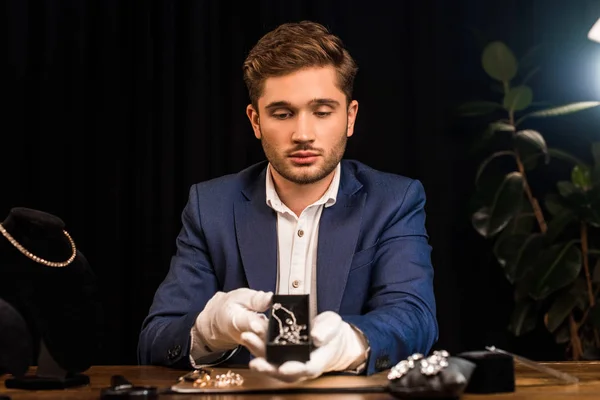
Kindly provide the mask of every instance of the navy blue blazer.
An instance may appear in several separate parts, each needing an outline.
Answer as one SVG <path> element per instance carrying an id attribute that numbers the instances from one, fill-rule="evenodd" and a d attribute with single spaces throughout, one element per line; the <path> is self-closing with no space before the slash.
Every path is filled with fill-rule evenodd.
<path id="1" fill-rule="evenodd" d="M 427 354 L 438 337 L 430 248 L 425 226 L 425 193 L 420 181 L 375 170 L 359 162 L 342 160 L 340 187 L 335 205 L 323 210 L 319 227 L 317 257 L 317 307 L 319 313 L 330 310 L 339 313 L 345 321 L 353 324 L 367 336 L 371 350 L 366 370 L 367 375 L 387 369 L 416 352 Z M 190 330 L 209 299 L 218 291 L 228 291 L 242 287 L 275 292 L 277 275 L 277 249 L 276 214 L 266 203 L 265 185 L 266 161 L 236 173 L 191 186 L 188 202 L 182 213 L 182 229 L 176 240 L 177 248 L 166 277 L 157 290 L 148 315 L 143 322 L 138 349 L 139 363 L 189 368 Z M 244 348 L 229 360 L 230 364 L 247 364 L 251 354 Z"/>

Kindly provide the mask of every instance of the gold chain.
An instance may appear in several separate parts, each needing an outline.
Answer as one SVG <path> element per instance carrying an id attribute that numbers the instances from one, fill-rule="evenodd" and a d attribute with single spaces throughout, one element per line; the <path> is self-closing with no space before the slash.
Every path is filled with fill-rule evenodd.
<path id="1" fill-rule="evenodd" d="M 32 254 L 13 238 L 0 223 L 0 231 L 4 237 L 6 237 L 11 244 L 27 257 L 34 261 L 47 266 L 52 267 L 64 267 L 68 265 L 75 259 L 76 255 L 76 248 L 75 244 L 73 240 L 66 230 L 63 230 L 63 232 L 69 241 L 73 252 L 71 256 L 67 261 L 63 262 L 56 262 L 48 261 Z"/>

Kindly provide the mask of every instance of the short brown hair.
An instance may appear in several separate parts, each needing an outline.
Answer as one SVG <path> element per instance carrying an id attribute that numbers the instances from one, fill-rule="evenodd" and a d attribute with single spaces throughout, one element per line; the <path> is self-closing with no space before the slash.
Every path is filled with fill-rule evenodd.
<path id="1" fill-rule="evenodd" d="M 243 65 L 244 78 L 252 104 L 257 109 L 258 98 L 262 95 L 265 80 L 270 77 L 282 76 L 304 68 L 333 65 L 338 73 L 338 86 L 345 94 L 349 103 L 352 98 L 352 92 L 355 75 L 358 69 L 355 62 L 343 45 L 341 39 L 331 33 L 323 25 L 309 21 L 304 21 L 295 23 L 285 23 L 262 37 L 250 52 Z"/>

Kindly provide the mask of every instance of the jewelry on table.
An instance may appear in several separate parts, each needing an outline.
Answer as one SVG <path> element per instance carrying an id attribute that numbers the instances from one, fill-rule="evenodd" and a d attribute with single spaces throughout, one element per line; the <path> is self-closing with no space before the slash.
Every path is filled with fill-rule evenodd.
<path id="1" fill-rule="evenodd" d="M 273 308 L 272 315 L 277 321 L 279 326 L 279 333 L 272 342 L 283 345 L 290 344 L 300 344 L 308 341 L 308 335 L 301 335 L 302 332 L 306 330 L 307 326 L 304 324 L 298 326 L 295 314 L 284 307 L 279 303 L 274 303 L 272 307 Z M 284 322 L 276 313 L 277 310 L 282 310 L 289 316 L 285 318 L 285 327 Z"/>
<path id="2" fill-rule="evenodd" d="M 235 373 L 230 370 L 225 373 L 215 375 L 214 379 L 211 378 L 211 373 L 205 370 L 198 374 L 196 379 L 194 381 L 192 386 L 197 387 L 225 388 L 233 386 L 238 386 L 242 385 L 244 381 L 243 377 L 239 374 Z"/>
<path id="3" fill-rule="evenodd" d="M 421 374 L 429 376 L 435 375 L 445 368 L 449 365 L 447 358 L 449 357 L 449 353 L 445 350 L 438 351 L 434 351 L 432 355 L 426 358 L 421 353 L 416 353 L 410 356 L 405 360 L 403 360 L 394 366 L 388 374 L 388 380 L 393 380 L 398 379 L 404 376 L 412 369 L 416 367 L 418 362 L 419 369 Z"/>
<path id="4" fill-rule="evenodd" d="M 204 377 L 206 375 L 210 375 L 212 371 L 204 368 L 199 368 L 185 374 L 177 379 L 181 382 L 182 381 L 193 382 Z"/>

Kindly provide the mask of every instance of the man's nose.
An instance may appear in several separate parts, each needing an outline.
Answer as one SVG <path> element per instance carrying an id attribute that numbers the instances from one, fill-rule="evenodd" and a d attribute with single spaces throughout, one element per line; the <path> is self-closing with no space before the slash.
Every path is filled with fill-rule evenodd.
<path id="1" fill-rule="evenodd" d="M 309 113 L 300 113 L 292 135 L 292 139 L 297 142 L 301 142 L 314 141 L 315 137 L 315 128 L 313 122 Z"/>

